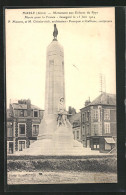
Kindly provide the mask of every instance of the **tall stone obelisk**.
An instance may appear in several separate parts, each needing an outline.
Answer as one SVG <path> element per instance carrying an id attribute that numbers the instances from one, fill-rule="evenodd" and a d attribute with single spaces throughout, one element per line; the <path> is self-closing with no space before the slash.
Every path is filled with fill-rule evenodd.
<path id="1" fill-rule="evenodd" d="M 61 97 L 64 98 L 64 102 L 65 100 L 65 90 L 64 71 L 64 52 L 63 48 L 59 43 L 57 39 L 58 31 L 55 23 L 54 26 L 54 30 L 53 35 L 54 37 L 52 41 L 47 48 L 46 55 L 46 73 L 45 92 L 45 108 L 44 117 L 41 124 L 38 139 L 45 138 L 50 138 L 53 136 L 54 132 L 56 129 L 57 125 L 58 105 Z"/>
<path id="2" fill-rule="evenodd" d="M 59 43 L 57 39 L 58 31 L 55 24 L 54 25 L 54 30 L 53 34 L 54 38 L 53 40 L 47 48 L 46 61 L 46 78 L 45 97 L 45 115 L 56 114 L 57 114 L 58 106 L 59 101 L 61 97 L 63 97 L 65 101 L 65 92 L 64 73 L 64 52 L 63 48 Z"/>

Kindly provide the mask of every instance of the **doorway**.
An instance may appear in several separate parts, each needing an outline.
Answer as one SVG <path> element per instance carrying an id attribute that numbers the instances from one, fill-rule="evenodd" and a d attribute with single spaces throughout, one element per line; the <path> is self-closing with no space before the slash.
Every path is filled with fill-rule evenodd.
<path id="1" fill-rule="evenodd" d="M 13 142 L 9 142 L 9 154 L 13 154 Z"/>

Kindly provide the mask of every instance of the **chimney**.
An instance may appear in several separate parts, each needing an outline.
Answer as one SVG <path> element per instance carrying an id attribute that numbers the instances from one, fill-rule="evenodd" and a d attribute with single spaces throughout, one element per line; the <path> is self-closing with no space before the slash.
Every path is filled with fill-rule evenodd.
<path id="1" fill-rule="evenodd" d="M 90 100 L 90 96 L 89 99 L 85 101 L 85 106 L 89 105 L 91 103 Z"/>
<path id="2" fill-rule="evenodd" d="M 27 116 L 30 116 L 31 114 L 31 100 L 29 98 L 27 101 Z"/>

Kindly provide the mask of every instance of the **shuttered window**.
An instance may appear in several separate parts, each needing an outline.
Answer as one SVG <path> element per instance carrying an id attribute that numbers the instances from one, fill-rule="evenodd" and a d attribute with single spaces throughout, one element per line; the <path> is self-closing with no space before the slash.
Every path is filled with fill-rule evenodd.
<path id="1" fill-rule="evenodd" d="M 110 132 L 110 123 L 106 123 L 104 124 L 104 128 L 105 134 L 111 133 Z"/>
<path id="2" fill-rule="evenodd" d="M 37 136 L 39 132 L 39 125 L 33 125 L 33 136 Z"/>

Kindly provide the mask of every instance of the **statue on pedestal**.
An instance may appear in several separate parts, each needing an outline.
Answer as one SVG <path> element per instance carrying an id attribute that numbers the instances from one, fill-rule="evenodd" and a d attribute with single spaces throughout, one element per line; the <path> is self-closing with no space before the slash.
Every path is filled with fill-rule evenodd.
<path id="1" fill-rule="evenodd" d="M 57 40 L 58 30 L 56 26 L 56 24 L 54 24 L 54 33 L 53 31 L 54 40 Z"/>
<path id="2" fill-rule="evenodd" d="M 57 126 L 63 125 L 66 126 L 67 116 L 67 111 L 65 109 L 64 98 L 62 98 L 64 97 L 60 98 L 60 101 L 58 107 L 58 113 L 57 122 Z"/>

